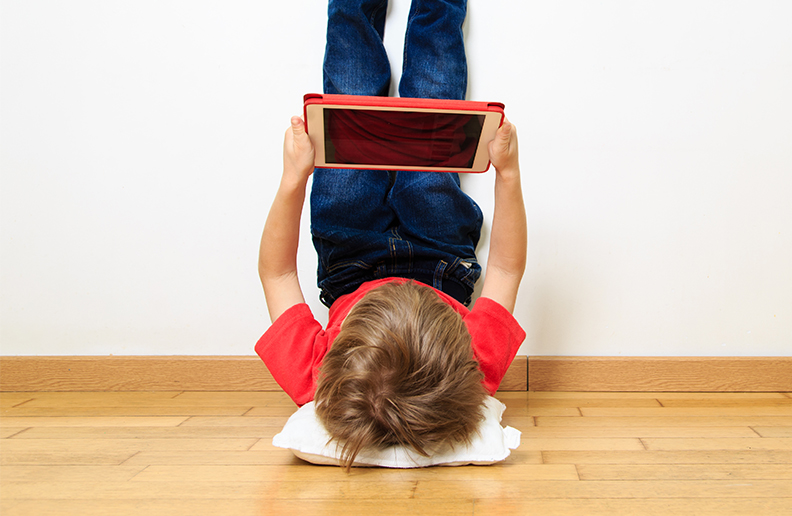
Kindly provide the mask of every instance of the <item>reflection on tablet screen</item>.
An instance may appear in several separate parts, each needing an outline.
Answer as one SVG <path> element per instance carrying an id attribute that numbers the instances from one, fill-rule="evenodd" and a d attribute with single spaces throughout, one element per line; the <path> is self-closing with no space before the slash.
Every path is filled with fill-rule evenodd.
<path id="1" fill-rule="evenodd" d="M 468 114 L 411 112 L 358 109 L 324 109 L 325 158 L 328 164 L 392 165 L 468 168 L 472 167 L 486 115 Z"/>

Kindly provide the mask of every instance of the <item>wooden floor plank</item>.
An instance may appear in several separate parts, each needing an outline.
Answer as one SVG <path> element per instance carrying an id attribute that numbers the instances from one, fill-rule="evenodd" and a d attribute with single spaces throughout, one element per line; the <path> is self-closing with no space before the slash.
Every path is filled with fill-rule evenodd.
<path id="1" fill-rule="evenodd" d="M 0 397 L 0 409 L 12 408 L 16 406 L 24 404 L 30 402 L 33 398 L 29 395 L 22 396 L 18 397 L 13 397 L 5 395 L 5 396 Z"/>
<path id="2" fill-rule="evenodd" d="M 154 406 L 158 403 L 170 403 L 174 397 L 179 395 L 182 391 L 158 392 L 99 392 L 44 392 L 24 393 L 25 397 L 30 399 L 26 402 L 32 406 L 51 407 L 58 407 L 87 406 L 93 407 L 100 406 L 112 407 L 121 404 Z"/>
<path id="3" fill-rule="evenodd" d="M 765 427 L 792 427 L 792 417 L 788 416 L 659 416 L 620 415 L 622 416 L 576 417 L 550 417 L 540 416 L 535 419 L 537 426 L 568 427 L 573 426 L 588 427 L 625 428 L 637 426 L 644 427 L 707 427 L 724 426 L 737 427 L 741 426 L 752 427 L 760 426 Z"/>
<path id="4" fill-rule="evenodd" d="M 542 453 L 544 463 L 573 464 L 788 464 L 792 465 L 792 452 L 783 450 L 687 450 L 683 451 L 645 451 L 641 452 L 621 451 L 546 451 Z"/>
<path id="5" fill-rule="evenodd" d="M 288 419 L 288 416 L 252 416 L 247 415 L 238 417 L 232 416 L 201 416 L 191 417 L 183 421 L 180 426 L 185 427 L 197 426 L 204 427 L 213 427 L 236 426 L 248 427 L 255 426 L 278 426 L 282 427 Z"/>
<path id="6" fill-rule="evenodd" d="M 238 482 L 219 481 L 194 483 L 171 480 L 163 482 L 5 482 L 4 498 L 13 499 L 48 499 L 53 500 L 66 499 L 99 500 L 136 499 L 140 500 L 169 498 L 210 499 L 261 499 L 265 497 L 276 500 L 344 500 L 348 498 L 401 501 L 413 498 L 416 482 L 398 480 L 385 483 L 374 481 L 326 481 L 304 482 L 299 481 L 285 482 L 276 481 Z M 461 495 L 457 493 L 453 496 L 459 499 Z"/>
<path id="7" fill-rule="evenodd" d="M 674 407 L 652 408 L 618 408 L 584 407 L 580 409 L 583 416 L 591 417 L 614 416 L 708 416 L 726 417 L 733 416 L 792 416 L 792 406 L 756 406 L 734 407 Z"/>
<path id="8" fill-rule="evenodd" d="M 98 416 L 109 417 L 162 416 L 190 416 L 201 415 L 224 416 L 240 416 L 249 412 L 252 407 L 217 406 L 197 406 L 193 407 L 175 406 L 150 406 L 84 407 L 30 407 L 24 406 L 0 410 L 0 417 L 37 417 L 41 416 L 52 417 L 89 417 Z M 279 411 L 287 416 L 294 412 L 293 408 Z M 267 408 L 263 407 L 261 412 L 271 415 L 277 415 Z"/>
<path id="9" fill-rule="evenodd" d="M 250 449 L 260 439 L 254 438 L 196 439 L 192 438 L 172 439 L 151 439 L 141 438 L 119 439 L 12 439 L 3 440 L 3 453 L 18 453 L 65 452 L 86 454 L 91 453 L 105 453 L 151 451 L 241 451 Z"/>
<path id="10" fill-rule="evenodd" d="M 134 467 L 113 465 L 109 466 L 85 466 L 20 465 L 16 466 L 4 466 L 2 470 L 3 482 L 118 482 L 129 481 L 142 472 L 145 468 L 140 466 Z"/>
<path id="11" fill-rule="evenodd" d="M 419 482 L 413 496 L 418 499 L 438 499 L 444 496 L 451 498 L 462 493 L 477 500 L 488 499 L 522 499 L 545 498 L 573 499 L 577 498 L 590 499 L 642 499 L 653 498 L 662 499 L 685 498 L 763 498 L 792 497 L 787 480 L 734 481 L 730 480 L 671 481 L 662 480 L 650 481 L 621 480 L 617 481 L 515 481 L 511 482 L 477 481 L 443 481 Z"/>
<path id="12" fill-rule="evenodd" d="M 418 481 L 464 479 L 509 481 L 526 480 L 578 480 L 578 475 L 574 465 L 519 464 L 505 465 L 501 467 L 484 467 L 478 466 L 417 469 L 356 468 L 349 473 L 340 468 L 330 467 L 317 467 L 305 464 L 301 466 L 271 466 L 265 467 L 253 465 L 187 465 L 183 466 L 161 465 L 149 466 L 134 478 L 134 482 L 167 482 L 177 478 L 183 481 L 196 482 L 213 482 L 222 481 L 245 482 L 275 481 L 282 482 L 309 482 L 334 481 L 338 482 L 361 481 L 369 482 Z"/>
<path id="13" fill-rule="evenodd" d="M 521 427 L 522 437 L 527 439 L 542 438 L 562 438 L 566 439 L 587 438 L 646 438 L 650 437 L 681 438 L 710 438 L 723 437 L 758 438 L 757 433 L 748 426 L 648 426 L 644 427 L 636 426 L 576 426 L 549 426 Z"/>
<path id="14" fill-rule="evenodd" d="M 697 392 L 653 392 L 649 391 L 629 392 L 599 392 L 595 391 L 585 392 L 528 391 L 527 393 L 514 392 L 510 393 L 498 393 L 497 397 L 509 396 L 521 399 L 527 395 L 528 400 L 539 399 L 585 399 L 589 398 L 602 399 L 691 399 L 710 399 L 714 400 L 731 399 L 769 399 L 792 398 L 788 393 L 772 392 L 709 392 L 705 393 Z"/>
<path id="15" fill-rule="evenodd" d="M 298 409 L 294 404 L 290 406 L 278 406 L 274 407 L 260 406 L 255 406 L 243 414 L 246 416 L 263 417 L 261 416 L 272 417 L 276 416 L 289 417 Z"/>
<path id="16" fill-rule="evenodd" d="M 475 515 L 522 516 L 529 514 L 548 516 L 710 516 L 788 516 L 792 511 L 792 499 L 730 499 L 726 500 L 702 498 L 680 499 L 645 500 L 637 499 L 553 500 L 536 499 L 522 500 L 483 500 L 475 502 Z"/>
<path id="17" fill-rule="evenodd" d="M 14 392 L 0 391 L 0 404 L 15 404 L 31 398 L 33 397 L 34 393 L 28 392 Z"/>
<path id="18" fill-rule="evenodd" d="M 725 398 L 715 399 L 707 397 L 689 398 L 675 399 L 671 398 L 659 397 L 658 400 L 663 407 L 729 407 L 792 407 L 792 399 L 786 398 Z"/>
<path id="19" fill-rule="evenodd" d="M 648 450 L 658 450 L 662 451 L 675 450 L 792 450 L 792 438 L 765 438 L 749 439 L 727 438 L 689 439 L 684 438 L 674 439 L 646 438 L 642 440 Z"/>
<path id="20" fill-rule="evenodd" d="M 63 440 L 94 439 L 102 440 L 107 439 L 226 439 L 233 439 L 246 438 L 253 439 L 271 439 L 282 430 L 282 426 L 253 426 L 249 427 L 237 426 L 228 426 L 224 427 L 216 426 L 205 427 L 195 426 L 174 428 L 170 427 L 102 427 L 98 426 L 73 428 L 65 427 L 52 427 L 32 428 L 13 438 L 18 439 L 59 439 Z"/>
<path id="21" fill-rule="evenodd" d="M 180 452 L 168 451 L 144 451 L 131 456 L 123 464 L 133 466 L 166 465 L 244 465 L 248 464 L 263 465 L 304 465 L 305 463 L 295 457 L 290 451 L 283 449 L 258 452 L 252 451 L 234 452 L 212 451 L 184 451 Z M 537 461 L 541 464 L 541 456 Z"/>
<path id="22" fill-rule="evenodd" d="M 732 480 L 792 480 L 792 467 L 788 464 L 684 464 L 662 465 L 618 465 L 584 464 L 577 467 L 581 480 Z"/>
<path id="23" fill-rule="evenodd" d="M 82 393 L 52 392 L 32 395 L 30 399 L 24 402 L 24 406 L 33 407 L 66 408 L 71 407 L 116 407 L 121 404 L 131 407 L 182 407 L 209 406 L 260 406 L 264 407 L 277 406 L 289 407 L 293 410 L 297 408 L 294 402 L 284 393 L 272 392 L 238 393 L 232 392 L 208 393 L 204 396 L 196 396 L 205 393 L 187 392 L 155 392 L 151 393 L 131 392 L 98 392 Z"/>
<path id="24" fill-rule="evenodd" d="M 52 417 L 45 416 L 17 417 L 10 416 L 0 418 L 0 428 L 7 426 L 42 427 L 152 427 L 156 426 L 175 427 L 180 425 L 188 420 L 189 416 L 171 417 L 164 416 L 158 417 L 148 417 L 144 416 L 132 417 L 110 417 L 98 416 L 74 417 L 70 416 Z"/>
<path id="25" fill-rule="evenodd" d="M 0 427 L 0 439 L 6 439 L 16 435 L 25 430 L 29 427 L 14 427 L 10 426 L 8 427 Z"/>
<path id="26" fill-rule="evenodd" d="M 262 406 L 288 406 L 296 409 L 295 404 L 288 395 L 283 392 L 235 392 L 231 391 L 219 392 L 206 392 L 186 391 L 178 395 L 174 400 L 184 404 L 188 403 L 199 404 L 238 404 Z"/>
<path id="27" fill-rule="evenodd" d="M 77 452 L 67 451 L 57 452 L 45 451 L 15 452 L 6 450 L 6 444 L 4 441 L 0 450 L 0 466 L 21 465 L 42 465 L 46 466 L 73 465 L 119 465 L 134 456 L 137 452 L 122 451 L 100 452 Z"/>
<path id="28" fill-rule="evenodd" d="M 788 426 L 755 426 L 751 428 L 763 437 L 791 438 L 792 438 L 792 425 Z"/>
<path id="29" fill-rule="evenodd" d="M 508 409 L 530 408 L 528 409 L 551 408 L 578 407 L 616 407 L 623 408 L 627 407 L 658 408 L 662 406 L 658 400 L 654 398 L 622 398 L 614 397 L 610 398 L 588 397 L 581 398 L 547 398 L 507 399 L 503 400 Z M 792 400 L 780 399 L 775 401 L 784 403 Z"/>
<path id="30" fill-rule="evenodd" d="M 520 449 L 541 451 L 550 450 L 585 451 L 612 450 L 645 450 L 639 439 L 613 438 L 534 438 L 524 435 L 521 440 Z"/>
<path id="31" fill-rule="evenodd" d="M 168 498 L 151 500 L 132 499 L 128 500 L 25 500 L 2 512 L 3 516 L 106 516 L 110 514 L 114 516 L 192 516 L 201 515 L 224 516 L 278 516 L 308 514 L 312 516 L 359 516 L 375 514 L 379 516 L 468 516 L 473 514 L 473 501 L 454 501 L 400 500 L 398 504 L 384 504 L 380 501 L 348 499 L 343 501 L 313 500 L 276 500 L 256 498 L 250 499 L 205 499 L 197 500 Z"/>

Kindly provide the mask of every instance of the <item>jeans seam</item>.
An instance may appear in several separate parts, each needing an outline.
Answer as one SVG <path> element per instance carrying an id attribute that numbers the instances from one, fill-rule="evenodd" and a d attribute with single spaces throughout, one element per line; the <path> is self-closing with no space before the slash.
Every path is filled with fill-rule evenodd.
<path id="1" fill-rule="evenodd" d="M 383 7 L 387 5 L 387 4 L 386 0 L 385 2 L 381 2 L 373 9 L 369 18 L 369 22 L 372 26 L 373 27 L 377 18 L 378 13 L 383 9 Z"/>
<path id="2" fill-rule="evenodd" d="M 433 287 L 439 290 L 442 290 L 443 281 L 447 278 L 448 274 L 446 271 L 449 263 L 442 259 L 439 260 L 434 272 L 433 277 Z"/>
<path id="3" fill-rule="evenodd" d="M 391 227 L 390 232 L 393 236 L 388 239 L 390 257 L 391 259 L 391 267 L 394 272 L 397 268 L 397 264 L 403 260 L 403 257 L 401 257 L 399 251 L 396 247 L 396 242 L 402 242 L 405 244 L 407 253 L 407 274 L 413 274 L 413 246 L 411 242 L 402 238 L 398 231 L 397 227 Z"/>
<path id="4" fill-rule="evenodd" d="M 333 265 L 329 267 L 324 268 L 329 272 L 337 270 L 341 268 L 345 268 L 351 266 L 357 267 L 363 269 L 371 269 L 371 265 L 361 260 L 347 260 L 349 261 L 340 262 Z"/>

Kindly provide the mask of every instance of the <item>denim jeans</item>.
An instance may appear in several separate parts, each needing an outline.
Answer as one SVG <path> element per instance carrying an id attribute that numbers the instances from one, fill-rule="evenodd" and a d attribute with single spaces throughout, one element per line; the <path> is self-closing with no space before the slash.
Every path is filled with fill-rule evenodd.
<path id="1" fill-rule="evenodd" d="M 405 36 L 402 77 L 399 84 L 400 97 L 454 99 L 464 99 L 467 86 L 467 66 L 462 28 L 466 13 L 466 0 L 412 0 Z M 327 42 L 323 69 L 325 93 L 376 96 L 388 96 L 391 77 L 390 64 L 382 41 L 388 0 L 329 0 Z"/>
<path id="2" fill-rule="evenodd" d="M 407 277 L 426 283 L 468 305 L 481 269 L 474 256 L 482 225 L 482 213 L 477 204 L 461 190 L 458 174 L 373 170 L 315 169 L 310 199 L 312 237 L 318 256 L 318 281 L 322 302 L 329 307 L 340 296 L 354 291 L 363 282 L 385 277 Z M 462 31 L 467 1 L 413 0 L 406 29 L 403 71 L 398 91 L 402 97 L 464 99 L 467 83 L 467 69 Z M 376 96 L 387 95 L 390 84 L 390 65 L 382 41 L 388 0 L 330 0 L 324 68 L 324 92 Z"/>

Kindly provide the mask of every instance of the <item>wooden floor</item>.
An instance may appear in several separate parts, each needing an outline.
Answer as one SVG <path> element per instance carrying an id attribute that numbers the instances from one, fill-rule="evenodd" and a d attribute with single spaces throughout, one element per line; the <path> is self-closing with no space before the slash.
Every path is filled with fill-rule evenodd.
<path id="1" fill-rule="evenodd" d="M 507 461 L 494 466 L 413 470 L 355 469 L 350 475 L 336 467 L 311 466 L 272 446 L 271 439 L 296 407 L 281 393 L 126 392 L 60 393 L 1 393 L 2 415 L 0 419 L 0 512 L 3 516 L 58 515 L 151 515 L 378 514 L 406 514 L 671 515 L 792 515 L 792 396 L 788 393 L 498 393 L 507 406 L 503 422 L 522 431 L 522 444 Z"/>

